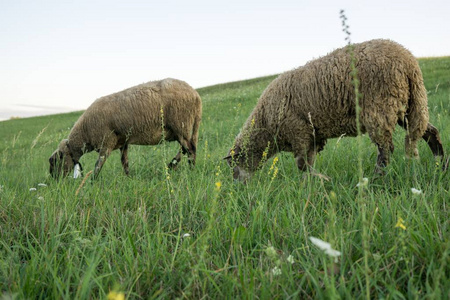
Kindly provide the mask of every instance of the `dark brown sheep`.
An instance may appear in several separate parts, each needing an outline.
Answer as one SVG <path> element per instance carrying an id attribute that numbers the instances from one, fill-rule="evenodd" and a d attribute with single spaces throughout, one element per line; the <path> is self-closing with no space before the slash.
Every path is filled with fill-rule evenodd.
<path id="1" fill-rule="evenodd" d="M 145 83 L 108 96 L 97 99 L 81 116 L 75 124 L 70 133 L 68 139 L 63 140 L 50 158 L 50 172 L 53 177 L 57 177 L 62 173 L 66 175 L 77 166 L 82 155 L 93 150 L 99 152 L 99 157 L 95 165 L 93 177 L 97 177 L 105 161 L 113 150 L 120 149 L 121 153 L 121 160 L 125 174 L 129 173 L 128 159 L 127 154 L 129 144 L 144 145 L 156 145 L 164 139 L 168 141 L 178 141 L 182 149 L 168 165 L 174 168 L 181 158 L 181 152 L 188 155 L 189 163 L 194 166 L 195 162 L 199 128 L 202 112 L 202 103 L 199 94 L 185 82 L 171 78 Z"/>
<path id="2" fill-rule="evenodd" d="M 357 136 L 355 95 L 351 72 L 351 57 L 348 47 L 344 47 L 294 70 L 283 73 L 266 88 L 236 139 L 227 159 L 234 168 L 234 178 L 244 180 L 258 168 L 265 148 L 269 157 L 279 151 L 293 152 L 298 168 L 302 170 L 311 169 L 313 165 L 316 154 L 324 148 L 327 139 L 342 136 Z M 394 148 L 392 136 L 395 127 L 398 123 L 407 130 L 405 148 L 407 156 L 418 158 L 417 141 L 422 138 L 426 141 L 435 156 L 443 156 L 444 152 L 437 129 L 428 122 L 427 97 L 420 68 L 414 56 L 402 46 L 390 40 L 374 40 L 352 45 L 362 97 L 359 102 L 361 110 L 359 116 L 361 133 L 367 133 L 378 148 L 376 171 L 380 174 L 389 161 L 389 157 Z"/>

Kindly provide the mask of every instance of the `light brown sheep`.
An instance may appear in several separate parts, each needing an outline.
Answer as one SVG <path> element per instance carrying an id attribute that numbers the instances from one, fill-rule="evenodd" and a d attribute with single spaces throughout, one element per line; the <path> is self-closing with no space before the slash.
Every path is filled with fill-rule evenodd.
<path id="1" fill-rule="evenodd" d="M 181 146 L 181 150 L 168 165 L 173 169 L 181 159 L 181 152 L 188 155 L 189 163 L 195 165 L 198 131 L 201 120 L 202 110 L 202 103 L 199 94 L 185 82 L 169 78 L 164 80 L 150 82 L 133 87 L 120 92 L 97 99 L 80 117 L 72 129 L 68 137 L 59 144 L 58 148 L 50 157 L 50 172 L 53 177 L 57 177 L 62 173 L 66 175 L 77 166 L 82 155 L 93 150 L 99 152 L 99 157 L 95 165 L 93 178 L 97 177 L 105 161 L 113 150 L 120 149 L 121 153 L 121 160 L 125 173 L 129 174 L 128 158 L 127 153 L 129 144 L 144 145 L 156 145 L 164 139 L 168 141 L 178 141 Z"/>
<path id="2" fill-rule="evenodd" d="M 283 73 L 270 84 L 263 93 L 256 106 L 244 125 L 226 159 L 234 168 L 234 179 L 246 180 L 259 166 L 265 149 L 268 158 L 279 151 L 293 152 L 299 169 L 312 171 L 315 155 L 324 148 L 328 138 L 334 138 L 342 135 L 357 136 L 355 95 L 351 72 L 351 57 L 348 47 L 344 47 L 316 60 L 312 60 L 302 67 Z M 418 157 L 417 143 L 420 138 L 425 139 L 435 156 L 443 156 L 444 152 L 437 129 L 429 123 L 426 92 L 423 82 L 422 74 L 417 61 L 410 52 L 397 43 L 387 40 L 374 40 L 352 45 L 362 97 L 360 101 L 360 128 L 362 133 L 366 132 L 378 148 L 376 172 L 383 173 L 383 168 L 388 164 L 390 155 L 394 148 L 392 137 L 395 126 L 399 124 L 407 130 L 405 149 L 408 156 Z"/>

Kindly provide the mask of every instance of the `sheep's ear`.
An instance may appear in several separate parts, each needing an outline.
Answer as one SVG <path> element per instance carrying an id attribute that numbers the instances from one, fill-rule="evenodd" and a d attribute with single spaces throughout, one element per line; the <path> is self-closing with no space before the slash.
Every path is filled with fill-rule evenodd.
<path id="1" fill-rule="evenodd" d="M 50 166 L 49 171 L 52 177 L 57 178 L 59 175 L 60 165 L 63 158 L 63 154 L 61 151 L 57 150 L 50 156 L 49 161 Z"/>
<path id="2" fill-rule="evenodd" d="M 52 154 L 49 159 L 49 163 L 51 164 L 55 164 L 58 159 L 61 160 L 63 155 L 63 153 L 61 151 L 57 150 L 53 153 Z"/>

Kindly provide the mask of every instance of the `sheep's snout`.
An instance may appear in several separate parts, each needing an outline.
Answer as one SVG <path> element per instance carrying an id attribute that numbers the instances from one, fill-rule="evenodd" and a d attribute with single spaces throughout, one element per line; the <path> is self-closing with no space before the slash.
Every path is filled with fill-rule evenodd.
<path id="1" fill-rule="evenodd" d="M 71 158 L 64 154 L 62 151 L 57 150 L 50 156 L 49 160 L 50 168 L 49 166 L 49 171 L 51 176 L 56 179 L 60 177 L 61 175 L 64 177 L 68 175 L 73 169 L 74 168 L 74 164 Z"/>
<path id="2" fill-rule="evenodd" d="M 233 169 L 233 176 L 234 180 L 237 180 L 245 184 L 246 184 L 249 179 L 251 178 L 251 174 L 245 170 L 239 167 L 240 166 L 235 166 Z"/>

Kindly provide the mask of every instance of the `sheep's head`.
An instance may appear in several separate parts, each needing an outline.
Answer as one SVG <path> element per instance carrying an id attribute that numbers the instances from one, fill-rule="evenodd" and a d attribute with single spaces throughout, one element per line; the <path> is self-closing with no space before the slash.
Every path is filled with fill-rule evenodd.
<path id="1" fill-rule="evenodd" d="M 229 152 L 227 156 L 223 158 L 227 161 L 228 165 L 233 169 L 233 178 L 242 182 L 245 183 L 249 180 L 252 174 L 257 168 L 250 167 L 254 164 L 249 164 L 249 160 L 248 153 L 244 151 L 238 146 L 234 146 Z"/>
<path id="2" fill-rule="evenodd" d="M 58 147 L 49 158 L 50 168 L 50 173 L 52 177 L 57 178 L 62 175 L 67 176 L 74 168 L 75 164 L 70 151 L 69 147 L 69 143 L 67 139 L 61 141 Z"/>

